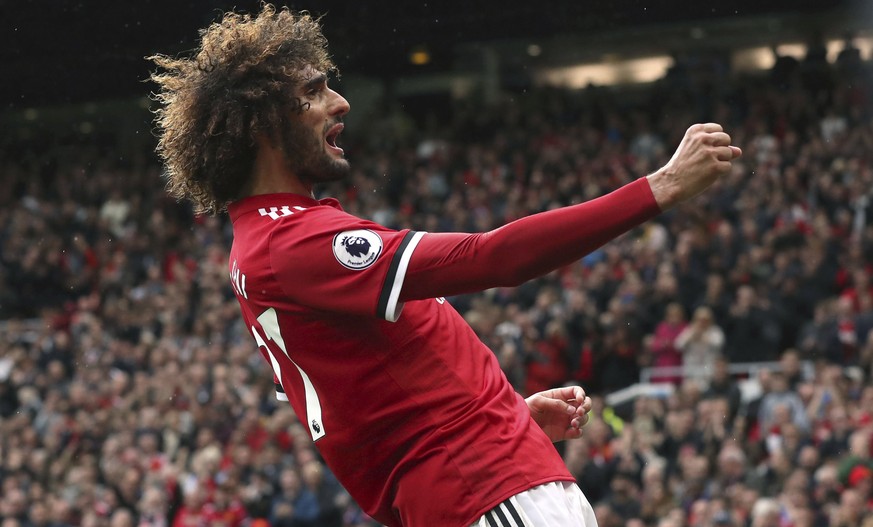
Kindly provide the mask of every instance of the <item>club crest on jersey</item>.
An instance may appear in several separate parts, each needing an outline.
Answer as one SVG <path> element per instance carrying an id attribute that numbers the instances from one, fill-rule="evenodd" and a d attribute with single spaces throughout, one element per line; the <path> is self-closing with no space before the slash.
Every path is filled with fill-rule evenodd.
<path id="1" fill-rule="evenodd" d="M 338 233 L 333 240 L 333 251 L 336 258 L 343 266 L 353 270 L 361 270 L 365 269 L 374 263 L 382 252 L 383 244 L 379 234 L 369 230 L 353 230 Z"/>

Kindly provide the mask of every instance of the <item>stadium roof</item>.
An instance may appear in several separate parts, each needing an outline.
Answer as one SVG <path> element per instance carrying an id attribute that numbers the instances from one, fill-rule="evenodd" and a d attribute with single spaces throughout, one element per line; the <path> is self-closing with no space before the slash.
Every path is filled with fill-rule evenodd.
<path id="1" fill-rule="evenodd" d="M 418 1 L 382 0 L 309 0 L 284 2 L 291 7 L 325 15 L 324 26 L 334 55 L 342 71 L 386 77 L 409 73 L 413 67 L 408 60 L 410 51 L 420 46 L 429 50 L 432 68 L 450 66 L 456 44 L 523 37 L 532 38 L 680 22 L 705 21 L 755 15 L 809 13 L 868 4 L 860 0 L 794 0 L 701 2 L 654 0 L 619 0 L 603 1 L 563 0 L 545 3 L 513 0 L 428 0 Z M 153 87 L 145 81 L 150 67 L 143 57 L 154 52 L 178 53 L 194 48 L 198 29 L 215 20 L 222 11 L 230 9 L 257 10 L 259 2 L 248 0 L 142 0 L 136 1 L 58 0 L 50 2 L 0 0 L 0 8 L 4 13 L 0 34 L 9 41 L 0 47 L 0 100 L 5 108 L 143 95 Z"/>

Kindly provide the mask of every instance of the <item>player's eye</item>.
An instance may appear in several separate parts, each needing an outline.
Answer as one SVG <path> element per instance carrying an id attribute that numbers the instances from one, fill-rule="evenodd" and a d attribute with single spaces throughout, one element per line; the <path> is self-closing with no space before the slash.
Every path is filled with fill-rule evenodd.
<path id="1" fill-rule="evenodd" d="M 313 97 L 317 95 L 321 92 L 326 88 L 326 83 L 319 83 L 309 88 L 306 93 L 306 96 Z"/>

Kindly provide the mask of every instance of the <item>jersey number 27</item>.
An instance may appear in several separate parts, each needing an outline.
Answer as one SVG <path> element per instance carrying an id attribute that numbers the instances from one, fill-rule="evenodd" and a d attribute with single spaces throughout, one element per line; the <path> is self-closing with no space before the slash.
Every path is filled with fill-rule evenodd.
<path id="1" fill-rule="evenodd" d="M 319 398 L 309 376 L 290 358 L 283 338 L 281 334 L 277 314 L 274 308 L 269 308 L 260 315 L 257 319 L 266 336 L 265 340 L 254 325 L 250 326 L 252 333 L 258 346 L 265 349 L 270 360 L 273 370 L 286 392 L 289 393 L 289 387 L 284 386 L 284 381 L 279 364 L 270 347 L 266 344 L 266 340 L 271 340 L 275 343 L 293 365 L 297 368 L 304 386 L 306 410 L 306 420 L 313 442 L 325 436 L 325 428 L 322 422 L 322 410 Z"/>

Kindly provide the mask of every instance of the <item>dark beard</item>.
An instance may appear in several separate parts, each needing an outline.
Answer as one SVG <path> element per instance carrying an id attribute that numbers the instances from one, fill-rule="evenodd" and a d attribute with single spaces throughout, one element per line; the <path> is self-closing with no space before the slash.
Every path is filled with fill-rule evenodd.
<path id="1" fill-rule="evenodd" d="M 350 172 L 349 162 L 343 158 L 334 158 L 324 150 L 324 137 L 313 134 L 311 130 L 292 120 L 286 130 L 284 138 L 284 148 L 288 167 L 303 183 L 314 184 L 323 183 L 341 180 L 347 177 Z"/>

